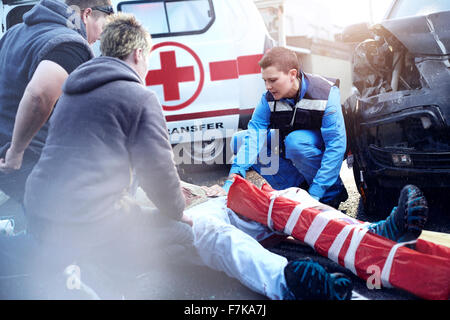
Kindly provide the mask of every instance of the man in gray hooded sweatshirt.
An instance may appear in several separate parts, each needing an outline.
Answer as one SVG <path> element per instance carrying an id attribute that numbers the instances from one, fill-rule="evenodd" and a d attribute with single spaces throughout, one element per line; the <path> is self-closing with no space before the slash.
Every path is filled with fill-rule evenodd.
<path id="1" fill-rule="evenodd" d="M 66 4 L 56 0 L 42 0 L 23 16 L 24 22 L 11 27 L 0 41 L 0 190 L 18 202 L 22 203 L 26 179 L 38 159 L 46 138 L 48 127 L 46 123 L 61 92 L 62 85 L 68 75 L 77 67 L 93 57 L 90 45 L 99 38 L 106 16 L 112 13 L 111 0 L 66 0 Z"/>
<path id="2" fill-rule="evenodd" d="M 101 246 L 104 253 L 110 252 L 112 257 L 120 258 L 121 249 L 128 254 L 130 265 L 135 265 L 137 258 L 155 259 L 156 252 L 170 243 L 179 242 L 181 246 L 192 247 L 193 234 L 189 225 L 192 221 L 184 215 L 185 201 L 176 169 L 161 106 L 155 94 L 146 88 L 144 80 L 148 69 L 147 61 L 151 48 L 151 37 L 132 16 L 120 15 L 105 27 L 101 40 L 101 56 L 83 64 L 69 76 L 63 87 L 63 93 L 51 118 L 48 137 L 40 158 L 27 181 L 24 200 L 29 232 L 42 242 L 61 245 L 76 252 Z M 132 199 L 134 177 L 160 213 L 147 214 Z"/>
<path id="3" fill-rule="evenodd" d="M 109 25 L 102 35 L 101 47 L 102 57 L 96 58 L 82 65 L 69 76 L 63 87 L 63 92 L 50 121 L 49 134 L 40 159 L 27 180 L 24 202 L 30 231 L 39 237 L 59 241 L 75 240 L 79 245 L 103 242 L 122 234 L 135 223 L 134 218 L 141 209 L 130 200 L 134 177 L 162 214 L 174 220 L 182 220 L 185 204 L 161 106 L 155 94 L 146 88 L 144 82 L 147 71 L 147 61 L 151 48 L 150 36 L 135 20 L 122 15 L 123 19 L 117 18 Z"/>
<path id="4" fill-rule="evenodd" d="M 95 58 L 83 64 L 70 74 L 63 87 L 63 92 L 52 115 L 47 139 L 40 158 L 27 180 L 24 201 L 28 227 L 26 235 L 0 239 L 0 276 L 11 274 L 21 274 L 39 271 L 44 265 L 46 270 L 61 271 L 75 261 L 98 262 L 121 273 L 148 271 L 149 264 L 165 265 L 172 262 L 184 253 L 194 252 L 193 245 L 192 221 L 184 215 L 185 202 L 168 137 L 167 129 L 161 106 L 154 93 L 146 88 L 144 82 L 148 67 L 147 61 L 151 48 L 151 37 L 131 15 L 118 15 L 104 29 L 101 46 L 102 57 Z M 142 208 L 132 199 L 134 176 L 138 179 L 139 184 L 157 208 L 157 212 Z"/>

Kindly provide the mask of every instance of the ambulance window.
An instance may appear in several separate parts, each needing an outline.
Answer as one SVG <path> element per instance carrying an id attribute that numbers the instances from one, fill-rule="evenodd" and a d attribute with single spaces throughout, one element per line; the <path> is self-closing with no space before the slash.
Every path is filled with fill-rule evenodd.
<path id="1" fill-rule="evenodd" d="M 196 1 L 189 1 L 167 2 L 167 8 L 168 18 L 171 32 L 187 32 L 201 30 L 205 28 L 211 20 L 210 11 L 210 6 L 208 0 L 198 0 Z"/>
<path id="2" fill-rule="evenodd" d="M 152 37 L 162 37 L 182 35 L 195 34 L 205 32 L 212 24 L 215 18 L 212 0 L 148 0 L 146 1 L 139 1 L 123 2 L 118 4 L 118 10 L 124 12 L 133 13 L 143 25 L 152 35 Z"/>
<path id="3" fill-rule="evenodd" d="M 143 25 L 150 33 L 166 33 L 169 31 L 168 28 L 164 4 L 163 2 L 154 2 L 152 3 L 124 3 L 121 7 L 121 11 L 134 14 L 135 16 Z"/>
<path id="4" fill-rule="evenodd" d="M 6 18 L 6 28 L 7 30 L 16 24 L 23 22 L 23 15 L 33 7 L 33 5 L 26 5 L 22 6 L 18 6 L 12 9 L 8 14 Z"/>

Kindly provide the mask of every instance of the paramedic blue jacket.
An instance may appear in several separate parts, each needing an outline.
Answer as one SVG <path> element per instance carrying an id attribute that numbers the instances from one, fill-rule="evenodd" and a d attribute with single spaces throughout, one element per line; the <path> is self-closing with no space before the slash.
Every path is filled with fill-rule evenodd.
<path id="1" fill-rule="evenodd" d="M 321 165 L 309 189 L 310 195 L 318 199 L 322 198 L 328 188 L 334 184 L 338 179 L 346 148 L 346 138 L 345 125 L 340 102 L 340 95 L 339 88 L 335 86 L 331 86 L 329 90 L 328 99 L 325 108 L 320 129 L 325 148 L 322 158 Z M 248 125 L 248 139 L 244 139 L 244 143 L 235 158 L 229 174 L 237 173 L 244 177 L 248 169 L 255 164 L 263 143 L 256 143 L 257 139 L 262 135 L 257 133 L 262 130 L 266 131 L 270 129 L 271 111 L 265 93 L 256 108 Z M 302 73 L 301 90 L 299 90 L 299 100 L 315 90 L 314 85 L 308 78 L 312 77 Z M 282 99 L 279 101 L 287 103 L 293 107 L 296 103 L 295 99 Z M 246 163 L 238 163 L 237 159 L 246 159 Z M 245 158 L 241 156 L 246 155 L 248 156 Z"/>

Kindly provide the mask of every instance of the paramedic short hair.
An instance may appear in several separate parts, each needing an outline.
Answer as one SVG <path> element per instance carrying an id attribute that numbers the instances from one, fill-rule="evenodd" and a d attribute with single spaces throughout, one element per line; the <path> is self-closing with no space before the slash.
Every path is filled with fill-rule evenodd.
<path id="1" fill-rule="evenodd" d="M 263 57 L 259 62 L 260 68 L 264 69 L 271 66 L 275 67 L 280 71 L 287 73 L 292 69 L 299 71 L 300 69 L 300 62 L 295 52 L 286 48 L 282 47 L 274 47 L 266 52 Z"/>
<path id="2" fill-rule="evenodd" d="M 108 56 L 118 58 L 123 60 L 136 49 L 142 48 L 144 52 L 148 54 L 152 46 L 150 34 L 144 29 L 139 21 L 131 14 L 119 13 L 116 14 L 109 17 L 101 35 L 100 42 L 100 50 L 103 56 Z"/>

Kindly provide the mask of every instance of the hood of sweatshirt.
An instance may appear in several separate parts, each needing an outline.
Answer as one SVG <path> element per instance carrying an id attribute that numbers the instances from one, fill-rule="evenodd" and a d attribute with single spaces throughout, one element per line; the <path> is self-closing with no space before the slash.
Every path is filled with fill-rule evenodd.
<path id="1" fill-rule="evenodd" d="M 24 23 L 30 26 L 41 23 L 53 23 L 68 27 L 74 30 L 80 34 L 87 40 L 86 28 L 84 23 L 81 19 L 80 14 L 75 10 L 58 0 L 42 0 L 34 6 L 31 10 L 24 14 L 23 19 Z"/>
<path id="2" fill-rule="evenodd" d="M 131 81 L 144 84 L 139 76 L 128 64 L 117 58 L 101 56 L 93 59 L 81 65 L 70 74 L 63 86 L 64 93 L 71 94 L 79 94 L 91 91 L 113 81 Z"/>

